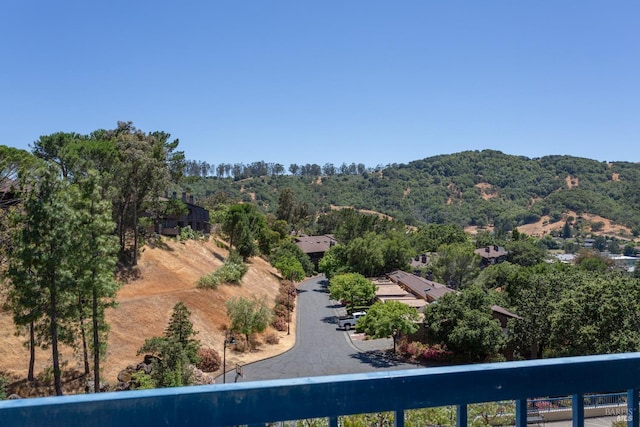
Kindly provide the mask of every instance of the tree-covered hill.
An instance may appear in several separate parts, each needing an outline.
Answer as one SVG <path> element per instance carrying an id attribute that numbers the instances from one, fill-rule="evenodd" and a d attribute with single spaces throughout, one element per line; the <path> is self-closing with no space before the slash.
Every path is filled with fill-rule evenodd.
<path id="1" fill-rule="evenodd" d="M 557 155 L 531 159 L 526 157 L 510 155 L 495 150 L 482 150 L 435 156 L 402 164 L 396 164 L 375 168 L 333 168 L 329 165 L 312 167 L 294 168 L 295 174 L 272 173 L 267 175 L 255 176 L 240 167 L 242 180 L 227 176 L 186 177 L 184 184 L 186 188 L 200 198 L 209 197 L 216 200 L 252 201 L 267 212 L 276 212 L 280 190 L 290 187 L 299 202 L 305 203 L 310 212 L 326 212 L 334 205 L 373 210 L 389 215 L 408 224 L 418 224 L 428 222 L 484 226 L 492 225 L 501 230 L 508 230 L 516 226 L 538 221 L 543 215 L 548 215 L 551 221 L 562 221 L 568 212 L 595 214 L 640 231 L 640 164 L 625 162 L 606 163 L 585 158 Z M 323 171 L 317 175 L 310 173 Z"/>

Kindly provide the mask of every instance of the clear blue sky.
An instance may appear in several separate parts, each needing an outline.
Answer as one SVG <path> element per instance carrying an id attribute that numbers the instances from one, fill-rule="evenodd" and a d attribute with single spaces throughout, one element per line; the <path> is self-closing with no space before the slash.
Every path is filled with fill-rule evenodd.
<path id="1" fill-rule="evenodd" d="M 435 155 L 487 148 L 529 157 L 566 154 L 601 160 L 640 161 L 640 1 L 542 0 L 395 1 L 357 0 L 96 1 L 4 0 L 0 16 L 0 144 L 27 149 L 39 136 L 61 131 L 85 133 L 102 128 L 115 128 L 117 120 L 129 120 L 144 131 L 162 130 L 179 139 L 187 158 L 213 163 L 249 163 L 260 160 L 288 164 L 357 162 L 370 166 L 403 163 Z"/>

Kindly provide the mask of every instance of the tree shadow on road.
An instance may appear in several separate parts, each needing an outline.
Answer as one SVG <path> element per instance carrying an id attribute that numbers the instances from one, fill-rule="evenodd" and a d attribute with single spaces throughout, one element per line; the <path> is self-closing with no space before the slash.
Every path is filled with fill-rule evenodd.
<path id="1" fill-rule="evenodd" d="M 321 320 L 325 323 L 332 324 L 336 324 L 336 316 L 326 316 L 328 317 L 323 317 Z"/>
<path id="2" fill-rule="evenodd" d="M 358 360 L 362 363 L 364 363 L 376 368 L 387 368 L 406 364 L 407 362 L 390 351 L 374 350 L 376 351 L 363 352 L 355 353 L 350 355 L 351 358 Z"/>

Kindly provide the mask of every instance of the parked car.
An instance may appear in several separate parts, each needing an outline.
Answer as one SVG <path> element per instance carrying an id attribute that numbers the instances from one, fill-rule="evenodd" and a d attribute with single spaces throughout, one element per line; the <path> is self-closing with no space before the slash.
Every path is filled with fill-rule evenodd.
<path id="1" fill-rule="evenodd" d="M 337 322 L 339 328 L 347 330 L 347 331 L 356 326 L 357 319 L 366 315 L 366 312 L 355 312 L 350 315 L 342 316 L 338 317 Z"/>

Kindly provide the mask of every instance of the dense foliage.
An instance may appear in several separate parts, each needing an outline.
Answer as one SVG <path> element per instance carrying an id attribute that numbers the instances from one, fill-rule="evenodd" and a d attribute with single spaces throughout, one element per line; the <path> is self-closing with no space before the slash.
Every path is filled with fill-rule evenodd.
<path id="1" fill-rule="evenodd" d="M 569 212 L 598 214 L 640 232 L 640 185 L 640 165 L 628 162 L 605 162 L 570 156 L 549 156 L 533 159 L 505 154 L 495 150 L 483 150 L 436 156 L 403 164 L 393 164 L 373 169 L 367 168 L 306 167 L 303 173 L 299 173 L 300 168 L 294 168 L 296 174 L 270 173 L 268 168 L 248 168 L 253 173 L 243 173 L 237 177 L 232 173 L 211 175 L 190 178 L 189 185 L 196 194 L 202 196 L 223 193 L 234 201 L 254 202 L 266 212 L 276 213 L 279 196 L 285 188 L 295 193 L 295 205 L 303 204 L 309 219 L 311 213 L 328 213 L 332 206 L 350 206 L 356 209 L 375 210 L 408 224 L 419 225 L 427 223 L 487 226 L 496 225 L 499 231 L 507 231 L 519 225 L 537 221 L 544 215 L 548 215 L 551 222 L 563 221 L 563 215 Z M 349 233 L 346 229 L 342 240 L 348 241 Z M 325 232 L 322 223 L 318 224 L 320 234 Z M 285 218 L 285 212 L 294 212 L 290 209 L 279 212 Z"/>
<path id="2" fill-rule="evenodd" d="M 523 356 L 530 357 L 596 354 L 640 350 L 640 299 L 638 279 L 630 275 L 614 271 L 586 271 L 578 267 L 556 264 L 550 265 L 540 264 L 534 267 L 510 267 L 503 270 L 502 278 L 507 304 L 523 318 L 510 322 L 511 338 L 517 352 Z"/>
<path id="3" fill-rule="evenodd" d="M 376 287 L 371 280 L 358 273 L 344 273 L 334 276 L 331 280 L 329 288 L 330 296 L 334 300 L 343 302 L 348 307 L 369 305 L 375 297 L 376 293 Z"/>
<path id="4" fill-rule="evenodd" d="M 491 307 L 493 302 L 490 296 L 477 286 L 473 286 L 463 290 L 459 293 L 449 293 L 440 298 L 436 304 L 430 304 L 424 311 L 424 323 L 431 340 L 435 342 L 442 342 L 452 351 L 470 361 L 480 361 L 501 351 L 506 343 L 506 338 L 498 321 L 492 317 Z"/>

